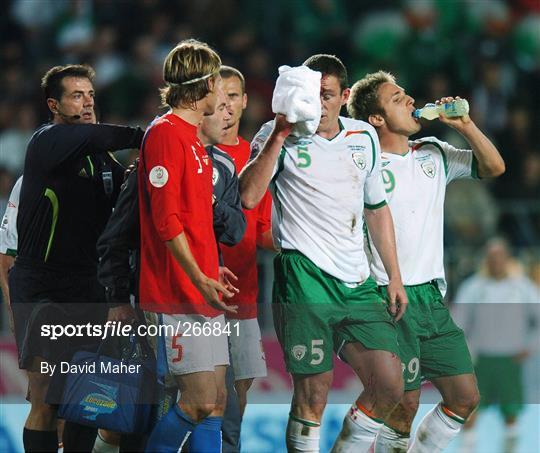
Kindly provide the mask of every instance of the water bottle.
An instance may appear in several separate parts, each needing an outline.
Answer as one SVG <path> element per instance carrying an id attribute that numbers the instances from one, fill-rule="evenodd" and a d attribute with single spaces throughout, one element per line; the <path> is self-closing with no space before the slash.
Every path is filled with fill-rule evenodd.
<path id="1" fill-rule="evenodd" d="M 441 114 L 449 118 L 461 117 L 467 115 L 469 112 L 469 105 L 467 100 L 463 99 L 457 99 L 449 103 L 439 104 L 428 103 L 422 109 L 416 109 L 413 113 L 413 117 L 418 118 L 423 118 L 428 120 L 432 120 L 438 118 L 440 114 Z"/>

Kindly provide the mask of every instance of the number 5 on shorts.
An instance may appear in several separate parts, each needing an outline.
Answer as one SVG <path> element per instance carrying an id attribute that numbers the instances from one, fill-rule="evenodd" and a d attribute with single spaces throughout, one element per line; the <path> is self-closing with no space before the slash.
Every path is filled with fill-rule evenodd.
<path id="1" fill-rule="evenodd" d="M 318 365 L 323 361 L 324 357 L 324 351 L 319 346 L 323 346 L 323 340 L 321 339 L 313 339 L 311 345 L 311 353 L 312 359 L 310 363 L 310 365 Z"/>
<path id="2" fill-rule="evenodd" d="M 181 361 L 183 356 L 183 346 L 180 344 L 178 344 L 178 340 L 182 337 L 182 334 L 177 334 L 172 337 L 171 345 L 173 350 L 174 348 L 177 352 L 177 356 L 172 359 L 173 364 Z"/>

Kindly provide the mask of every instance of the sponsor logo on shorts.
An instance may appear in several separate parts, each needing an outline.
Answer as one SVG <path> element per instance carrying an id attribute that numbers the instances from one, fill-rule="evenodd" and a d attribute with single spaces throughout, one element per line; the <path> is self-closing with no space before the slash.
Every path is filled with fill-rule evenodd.
<path id="1" fill-rule="evenodd" d="M 303 359 L 307 351 L 307 347 L 304 345 L 296 345 L 292 347 L 292 353 L 294 358 L 299 361 Z"/>

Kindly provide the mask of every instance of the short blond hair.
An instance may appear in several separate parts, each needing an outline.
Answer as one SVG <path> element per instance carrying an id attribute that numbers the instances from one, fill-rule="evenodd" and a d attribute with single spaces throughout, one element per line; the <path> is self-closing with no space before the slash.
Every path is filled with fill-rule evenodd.
<path id="1" fill-rule="evenodd" d="M 221 65 L 221 60 L 218 54 L 205 43 L 192 39 L 181 42 L 169 52 L 164 62 L 163 69 L 163 76 L 166 86 L 160 89 L 161 100 L 164 106 L 175 107 L 193 108 L 194 104 L 205 97 L 210 91 L 209 80 L 213 80 L 218 76 Z"/>
<path id="2" fill-rule="evenodd" d="M 384 83 L 395 83 L 396 79 L 391 73 L 381 70 L 377 72 L 368 74 L 363 78 L 353 84 L 347 104 L 347 111 L 352 118 L 367 121 L 370 115 L 375 114 L 383 114 L 384 111 L 380 104 L 378 97 L 378 88 Z"/>

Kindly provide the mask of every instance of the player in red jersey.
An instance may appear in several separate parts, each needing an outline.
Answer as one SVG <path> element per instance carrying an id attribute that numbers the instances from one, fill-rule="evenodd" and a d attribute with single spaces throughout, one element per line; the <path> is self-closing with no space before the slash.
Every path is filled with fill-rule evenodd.
<path id="1" fill-rule="evenodd" d="M 163 364 L 174 377 L 181 393 L 180 401 L 156 425 L 150 436 L 146 447 L 148 451 L 179 451 L 189 438 L 189 451 L 219 451 L 221 447 L 221 418 L 218 411 L 225 398 L 225 371 L 229 362 L 223 310 L 232 312 L 236 309 L 220 300 L 220 293 L 229 298 L 234 294 L 218 282 L 218 254 L 213 229 L 212 196 L 212 163 L 197 135 L 197 126 L 205 115 L 214 114 L 221 85 L 219 56 L 205 44 L 194 40 L 180 42 L 169 54 L 164 61 L 163 75 L 166 86 L 161 91 L 162 101 L 172 109 L 153 122 L 147 132 L 142 146 L 138 174 L 140 209 L 141 241 L 140 304 L 147 313 L 147 320 L 162 328 L 156 349 L 159 364 Z"/>
<path id="2" fill-rule="evenodd" d="M 249 210 L 243 209 L 248 224 L 244 237 L 240 243 L 232 247 L 221 246 L 224 263 L 239 279 L 235 283 L 240 291 L 231 299 L 231 303 L 239 306 L 236 314 L 227 313 L 227 317 L 239 323 L 239 328 L 232 331 L 229 340 L 232 367 L 234 372 L 234 383 L 240 409 L 240 416 L 243 415 L 247 401 L 247 393 L 255 377 L 266 377 L 266 366 L 257 317 L 258 278 L 256 256 L 258 246 L 273 250 L 271 231 L 271 198 L 268 192 L 255 209 Z M 241 72 L 229 66 L 222 66 L 220 71 L 223 90 L 227 98 L 227 106 L 231 114 L 222 142 L 217 147 L 233 157 L 238 174 L 243 169 L 250 157 L 250 144 L 239 135 L 240 120 L 247 105 L 247 95 L 245 91 L 245 81 Z M 229 421 L 229 405 L 224 418 Z M 224 428 L 224 442 L 229 442 Z"/>

